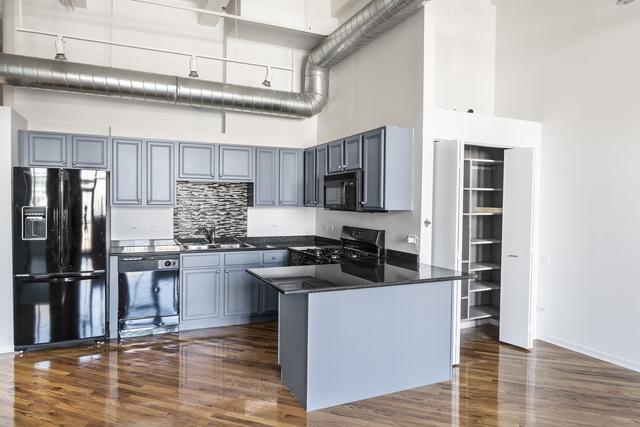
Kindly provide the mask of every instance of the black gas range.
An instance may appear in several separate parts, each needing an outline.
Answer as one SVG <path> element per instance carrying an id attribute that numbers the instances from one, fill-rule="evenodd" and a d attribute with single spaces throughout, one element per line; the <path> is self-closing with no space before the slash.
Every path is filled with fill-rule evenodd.
<path id="1" fill-rule="evenodd" d="M 310 265 L 354 263 L 374 266 L 379 265 L 384 263 L 385 245 L 385 232 L 382 230 L 372 230 L 347 226 L 343 226 L 340 239 L 342 243 L 340 246 L 310 247 L 298 247 L 290 248 L 290 265 Z"/>

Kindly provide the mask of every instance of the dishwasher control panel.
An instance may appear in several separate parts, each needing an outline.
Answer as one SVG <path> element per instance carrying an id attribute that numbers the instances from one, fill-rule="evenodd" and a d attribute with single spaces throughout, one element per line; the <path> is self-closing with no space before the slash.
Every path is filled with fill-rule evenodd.
<path id="1" fill-rule="evenodd" d="M 163 260 L 158 260 L 158 268 L 159 270 L 170 269 L 177 269 L 179 265 L 179 263 L 178 259 L 161 259 Z"/>

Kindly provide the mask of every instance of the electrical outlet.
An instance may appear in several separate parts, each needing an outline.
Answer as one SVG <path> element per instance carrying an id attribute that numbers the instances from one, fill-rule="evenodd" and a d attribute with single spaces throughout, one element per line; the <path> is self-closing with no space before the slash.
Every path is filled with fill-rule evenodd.
<path id="1" fill-rule="evenodd" d="M 540 305 L 539 304 L 536 308 L 538 312 L 545 313 L 546 311 L 546 307 Z"/>
<path id="2" fill-rule="evenodd" d="M 550 258 L 548 254 L 542 254 L 541 257 L 541 265 L 544 267 L 549 267 L 550 265 Z"/>

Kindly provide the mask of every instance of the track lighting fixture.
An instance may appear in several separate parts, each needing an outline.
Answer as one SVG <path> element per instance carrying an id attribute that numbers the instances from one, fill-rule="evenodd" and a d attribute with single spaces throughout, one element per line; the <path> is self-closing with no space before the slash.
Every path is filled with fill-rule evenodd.
<path id="1" fill-rule="evenodd" d="M 267 66 L 266 69 L 266 75 L 264 80 L 262 83 L 263 86 L 270 88 L 271 86 L 271 76 L 272 72 L 271 67 Z"/>
<path id="2" fill-rule="evenodd" d="M 63 37 L 61 36 L 57 36 L 55 43 L 55 47 L 56 51 L 55 59 L 58 60 L 66 61 L 67 59 L 66 55 L 65 54 L 65 41 Z"/>
<path id="3" fill-rule="evenodd" d="M 190 68 L 189 77 L 196 78 L 200 77 L 199 76 L 197 69 L 196 58 L 196 56 L 192 55 L 190 59 Z"/>

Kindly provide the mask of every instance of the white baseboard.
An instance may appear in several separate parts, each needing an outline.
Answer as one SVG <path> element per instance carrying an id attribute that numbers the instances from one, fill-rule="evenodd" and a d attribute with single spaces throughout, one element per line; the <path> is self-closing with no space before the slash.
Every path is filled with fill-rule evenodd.
<path id="1" fill-rule="evenodd" d="M 539 340 L 583 354 L 606 362 L 638 372 L 640 372 L 640 363 L 624 359 L 586 347 L 561 339 L 545 335 L 537 336 Z"/>
<path id="2" fill-rule="evenodd" d="M 14 348 L 12 345 L 6 346 L 0 346 L 0 354 L 12 353 L 14 352 Z"/>

